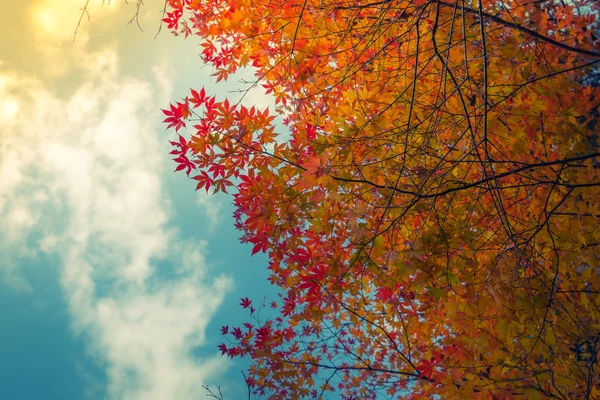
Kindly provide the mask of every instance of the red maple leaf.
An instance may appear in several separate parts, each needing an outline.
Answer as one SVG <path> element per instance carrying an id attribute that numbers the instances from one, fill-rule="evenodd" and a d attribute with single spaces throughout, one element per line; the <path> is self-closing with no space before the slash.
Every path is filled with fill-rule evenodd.
<path id="1" fill-rule="evenodd" d="M 248 297 L 244 297 L 246 298 L 242 298 L 240 304 L 243 308 L 247 308 L 251 306 L 252 302 Z"/>

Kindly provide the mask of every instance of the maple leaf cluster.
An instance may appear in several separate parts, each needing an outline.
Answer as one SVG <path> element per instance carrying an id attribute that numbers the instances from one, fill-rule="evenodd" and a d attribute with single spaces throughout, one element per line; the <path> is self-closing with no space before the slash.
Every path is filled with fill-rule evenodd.
<path id="1" fill-rule="evenodd" d="M 218 347 L 224 355 L 252 360 L 245 380 L 252 393 L 277 398 L 319 398 L 332 391 L 347 399 L 378 397 L 500 399 L 525 398 L 598 398 L 600 394 L 600 262 L 600 141 L 597 135 L 600 91 L 584 79 L 600 62 L 598 47 L 598 4 L 590 0 L 563 2 L 400 0 L 365 2 L 345 0 L 216 0 L 169 0 L 165 23 L 176 33 L 180 27 L 200 41 L 203 61 L 213 66 L 218 81 L 243 68 L 253 68 L 259 84 L 275 99 L 275 110 L 250 108 L 208 95 L 203 87 L 163 111 L 169 127 L 190 132 L 171 142 L 178 170 L 185 170 L 203 191 L 232 191 L 236 226 L 253 253 L 268 253 L 270 281 L 281 289 L 281 301 L 272 305 L 273 318 L 261 317 L 249 297 L 240 301 L 252 322 L 221 330 L 227 341 Z"/>

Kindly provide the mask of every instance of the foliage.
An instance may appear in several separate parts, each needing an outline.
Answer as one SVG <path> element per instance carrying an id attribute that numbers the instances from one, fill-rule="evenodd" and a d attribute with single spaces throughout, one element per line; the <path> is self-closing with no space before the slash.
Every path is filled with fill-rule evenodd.
<path id="1" fill-rule="evenodd" d="M 236 225 L 255 252 L 268 253 L 271 281 L 284 292 L 275 319 L 260 318 L 248 297 L 240 303 L 255 319 L 241 327 L 221 329 L 228 341 L 219 348 L 230 357 L 248 357 L 252 363 L 246 379 L 253 393 L 280 398 L 319 398 L 332 390 L 347 399 L 383 396 L 422 398 L 600 398 L 598 367 L 600 344 L 600 183 L 599 142 L 594 130 L 600 92 L 583 79 L 600 59 L 597 49 L 598 5 L 590 0 L 552 1 L 364 0 L 169 0 L 164 20 L 173 31 L 200 39 L 203 60 L 212 65 L 219 81 L 243 67 L 254 68 L 257 80 L 276 101 L 275 114 L 208 95 L 202 87 L 165 111 L 168 125 L 191 134 L 172 142 L 178 167 L 197 181 L 197 190 L 233 191 Z"/>

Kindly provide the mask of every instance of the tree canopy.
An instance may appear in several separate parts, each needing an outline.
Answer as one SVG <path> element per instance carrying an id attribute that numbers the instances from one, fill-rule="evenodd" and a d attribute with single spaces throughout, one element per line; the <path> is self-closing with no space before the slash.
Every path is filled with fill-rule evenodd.
<path id="1" fill-rule="evenodd" d="M 243 241 L 269 256 L 270 281 L 281 289 L 282 299 L 271 304 L 275 317 L 259 317 L 251 298 L 241 300 L 253 318 L 240 327 L 222 327 L 227 340 L 219 347 L 225 355 L 250 359 L 246 380 L 252 393 L 277 398 L 319 398 L 333 392 L 346 399 L 385 397 L 486 399 L 539 398 L 600 398 L 598 366 L 600 347 L 600 140 L 597 131 L 599 89 L 587 80 L 598 64 L 598 3 L 591 0 L 380 0 L 167 0 L 164 20 L 170 30 L 200 42 L 202 59 L 213 67 L 218 81 L 243 68 L 250 68 L 277 105 L 274 110 L 245 107 L 197 88 L 165 110 L 165 122 L 180 134 L 172 144 L 177 167 L 197 182 L 197 190 L 232 192 L 236 224 Z"/>

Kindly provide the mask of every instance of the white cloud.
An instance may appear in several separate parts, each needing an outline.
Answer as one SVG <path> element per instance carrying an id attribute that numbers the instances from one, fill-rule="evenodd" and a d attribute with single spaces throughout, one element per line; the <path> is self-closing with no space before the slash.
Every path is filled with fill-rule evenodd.
<path id="1" fill-rule="evenodd" d="M 32 32 L 34 41 L 32 48 L 37 51 L 38 63 L 43 63 L 42 74 L 53 78 L 66 75 L 73 69 L 79 68 L 83 61 L 84 65 L 92 67 L 96 64 L 88 62 L 87 57 L 94 55 L 87 52 L 87 47 L 90 41 L 90 28 L 99 28 L 98 22 L 109 18 L 110 14 L 114 14 L 124 2 L 120 1 L 82 0 L 38 0 L 31 2 L 28 11 L 28 28 Z M 87 5 L 87 13 L 82 10 Z M 96 20 L 96 25 L 91 24 Z"/>
<path id="2" fill-rule="evenodd" d="M 204 212 L 206 218 L 208 222 L 207 226 L 210 234 L 219 226 L 218 225 L 221 216 L 222 204 L 217 197 L 210 194 L 203 190 L 199 190 L 197 196 L 197 203 Z"/>
<path id="3" fill-rule="evenodd" d="M 180 399 L 197 398 L 202 386 L 227 368 L 226 361 L 217 355 L 197 360 L 190 354 L 191 350 L 204 344 L 206 326 L 232 285 L 228 277 L 211 274 L 205 259 L 205 243 L 183 238 L 176 230 L 169 228 L 170 206 L 161 181 L 167 152 L 155 130 L 160 104 L 155 100 L 168 98 L 165 92 L 171 85 L 160 70 L 155 71 L 160 94 L 147 82 L 119 77 L 115 52 L 108 50 L 87 55 L 79 64 L 86 74 L 86 82 L 67 99 L 58 98 L 41 82 L 0 70 L 0 169 L 0 220 L 4 222 L 0 235 L 0 247 L 2 276 L 16 286 L 26 284 L 9 261 L 23 254 L 35 255 L 38 251 L 59 253 L 62 260 L 61 280 L 75 331 L 90 337 L 90 352 L 106 362 L 110 397 L 117 399 Z M 159 278 L 165 263 L 174 264 L 170 279 Z M 43 234 L 33 242 L 31 236 L 34 232 Z"/>
<path id="4" fill-rule="evenodd" d="M 213 313 L 217 307 L 223 294 L 228 289 L 229 283 L 226 279 L 217 279 L 207 293 L 199 293 L 196 283 L 182 280 L 162 287 L 151 294 L 132 296 L 126 293 L 123 298 L 104 299 L 97 304 L 97 313 L 102 331 L 103 351 L 111 359 L 115 361 L 108 371 L 111 383 L 110 392 L 119 394 L 120 399 L 186 399 L 195 398 L 201 391 L 202 379 L 226 368 L 223 359 L 213 358 L 201 364 L 194 363 L 189 356 L 190 347 L 201 345 L 204 341 L 204 330 L 208 321 L 205 315 Z M 131 372 L 138 384 L 131 385 Z"/>

